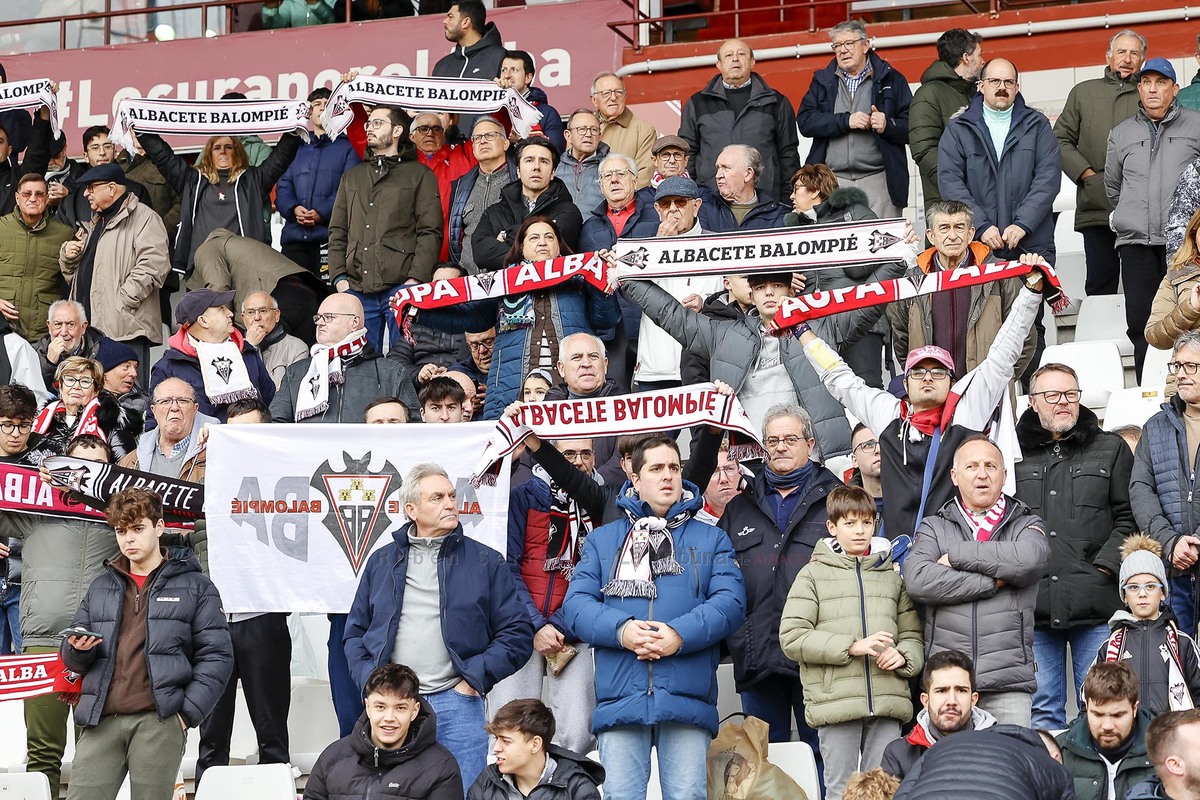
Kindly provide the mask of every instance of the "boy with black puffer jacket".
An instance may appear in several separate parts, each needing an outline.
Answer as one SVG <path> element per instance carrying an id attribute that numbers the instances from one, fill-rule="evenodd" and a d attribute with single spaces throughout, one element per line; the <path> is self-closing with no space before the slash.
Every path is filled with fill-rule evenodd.
<path id="1" fill-rule="evenodd" d="M 801 570 L 789 592 L 780 625 L 780 642 L 785 654 L 799 663 L 807 723 L 818 730 L 828 799 L 840 800 L 852 772 L 879 767 L 885 747 L 900 734 L 900 725 L 912 718 L 912 702 L 907 680 L 921 673 L 924 650 L 919 617 L 890 558 L 890 541 L 874 536 L 875 502 L 862 488 L 838 486 L 829 493 L 826 504 L 830 537 L 819 541 L 808 564 Z"/>
<path id="2" fill-rule="evenodd" d="M 1117 611 L 1108 622 L 1113 632 L 1097 652 L 1096 661 L 1127 663 L 1141 679 L 1140 706 L 1155 716 L 1164 712 L 1193 708 L 1200 699 L 1200 650 L 1192 637 L 1179 629 L 1174 615 L 1167 604 L 1168 583 L 1162 557 L 1162 544 L 1146 535 L 1139 534 L 1127 538 L 1120 550 L 1122 558 L 1119 579 L 1120 592 L 1128 610 Z"/>

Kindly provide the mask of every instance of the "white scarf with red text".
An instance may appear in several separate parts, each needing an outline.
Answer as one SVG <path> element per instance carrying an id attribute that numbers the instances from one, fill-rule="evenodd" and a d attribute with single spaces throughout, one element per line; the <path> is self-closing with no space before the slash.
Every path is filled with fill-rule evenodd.
<path id="1" fill-rule="evenodd" d="M 294 416 L 296 422 L 325 412 L 329 406 L 329 385 L 343 385 L 345 381 L 343 360 L 359 354 L 367 344 L 367 330 L 360 327 L 334 346 L 316 344 L 311 349 L 311 359 L 309 368 L 299 388 Z"/>

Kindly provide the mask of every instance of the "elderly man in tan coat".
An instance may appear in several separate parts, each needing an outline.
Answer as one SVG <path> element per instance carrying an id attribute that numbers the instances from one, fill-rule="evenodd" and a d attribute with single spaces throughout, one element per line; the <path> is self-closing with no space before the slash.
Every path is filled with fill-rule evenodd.
<path id="1" fill-rule="evenodd" d="M 112 163 L 95 166 L 82 175 L 76 184 L 86 196 L 94 214 L 90 220 L 82 223 L 77 236 L 60 247 L 59 268 L 70 285 L 69 298 L 82 304 L 92 324 L 104 332 L 108 338 L 125 343 L 138 353 L 139 366 L 148 372 L 150 347 L 162 343 L 162 314 L 158 292 L 170 270 L 168 235 L 161 217 L 126 189 L 124 170 Z"/>
<path id="2" fill-rule="evenodd" d="M 592 81 L 591 98 L 601 120 L 601 141 L 608 145 L 610 153 L 626 155 L 634 159 L 638 165 L 637 188 L 649 186 L 653 173 L 651 149 L 658 138 L 657 130 L 651 124 L 633 114 L 626 106 L 626 90 L 622 79 L 613 72 L 602 72 Z"/>

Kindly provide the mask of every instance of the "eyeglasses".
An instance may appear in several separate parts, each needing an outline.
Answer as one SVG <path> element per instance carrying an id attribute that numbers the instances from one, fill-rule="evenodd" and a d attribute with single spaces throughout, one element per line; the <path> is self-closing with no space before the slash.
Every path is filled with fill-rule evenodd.
<path id="1" fill-rule="evenodd" d="M 988 85 L 994 88 L 998 88 L 1002 86 L 1010 89 L 1016 87 L 1018 81 L 1014 79 L 988 78 L 980 79 L 980 82 Z"/>
<path id="2" fill-rule="evenodd" d="M 672 207 L 681 209 L 687 206 L 693 200 L 683 197 L 669 197 L 654 201 L 655 205 L 661 209 L 666 210 Z"/>
<path id="3" fill-rule="evenodd" d="M 1081 391 L 1077 389 L 1075 390 L 1056 391 L 1054 390 L 1031 393 L 1031 396 L 1041 396 L 1048 404 L 1055 405 L 1065 399 L 1067 403 L 1073 404 L 1079 402 L 1081 397 Z"/>
<path id="4" fill-rule="evenodd" d="M 94 386 L 95 382 L 93 378 L 85 376 L 64 376 L 60 382 L 63 387 L 77 387 L 86 389 Z"/>
<path id="5" fill-rule="evenodd" d="M 246 308 L 242 310 L 242 316 L 244 317 L 256 319 L 261 317 L 268 316 L 272 313 L 279 310 L 271 307 L 258 307 L 256 308 Z"/>
<path id="6" fill-rule="evenodd" d="M 622 88 L 617 89 L 597 90 L 592 93 L 592 97 L 613 98 L 626 95 L 626 90 Z"/>
<path id="7" fill-rule="evenodd" d="M 342 316 L 357 317 L 357 314 L 346 312 L 325 312 L 323 313 L 319 313 L 313 316 L 313 322 L 318 324 L 321 323 L 331 323 L 335 317 Z"/>
<path id="8" fill-rule="evenodd" d="M 915 368 L 908 371 L 908 376 L 919 380 L 923 380 L 931 378 L 936 381 L 938 381 L 949 378 L 952 374 L 949 369 L 939 368 Z"/>
<path id="9" fill-rule="evenodd" d="M 629 170 L 625 169 L 623 170 L 616 170 L 604 172 L 599 174 L 599 177 L 603 182 L 614 178 L 620 178 L 628 176 L 632 176 L 635 174 Z"/>
<path id="10" fill-rule="evenodd" d="M 1131 583 L 1124 586 L 1124 591 L 1138 594 L 1151 592 L 1164 589 L 1163 584 L 1158 583 L 1136 584 Z"/>
<path id="11" fill-rule="evenodd" d="M 674 150 L 663 150 L 653 156 L 667 162 L 681 161 L 686 159 L 687 154 L 685 153 Z"/>
<path id="12" fill-rule="evenodd" d="M 48 193 L 44 191 L 22 191 L 17 193 L 17 196 L 23 199 L 28 199 L 33 198 L 42 199 L 47 197 Z"/>
<path id="13" fill-rule="evenodd" d="M 86 185 L 83 190 L 84 195 L 92 193 L 98 189 L 114 182 L 97 182 Z"/>
<path id="14" fill-rule="evenodd" d="M 363 125 L 364 129 L 368 130 L 372 130 L 391 125 L 390 119 L 374 118 L 372 119 L 368 119 Z"/>
<path id="15" fill-rule="evenodd" d="M 195 404 L 195 400 L 191 398 L 179 397 L 168 397 L 155 400 L 150 404 L 158 408 L 175 407 L 182 407 Z"/>
<path id="16" fill-rule="evenodd" d="M 867 40 L 863 38 L 858 38 L 853 40 L 840 42 L 833 42 L 830 46 L 831 50 L 835 52 L 851 50 L 856 44 Z"/>
<path id="17" fill-rule="evenodd" d="M 722 467 L 718 467 L 715 471 L 719 478 L 733 479 L 740 472 L 740 468 L 736 465 L 729 465 Z"/>
<path id="18" fill-rule="evenodd" d="M 562 451 L 562 454 L 567 461 L 574 461 L 579 458 L 586 460 L 592 458 L 594 455 L 594 451 L 589 449 L 583 450 L 570 450 Z"/>
<path id="19" fill-rule="evenodd" d="M 474 342 L 468 342 L 467 345 L 470 351 L 475 352 L 494 349 L 496 338 L 497 337 L 494 336 Z"/>
<path id="20" fill-rule="evenodd" d="M 33 424 L 30 420 L 29 422 L 13 423 L 0 423 L 0 433 L 7 435 L 12 435 L 18 432 L 22 434 L 29 433 L 32 429 Z"/>
<path id="21" fill-rule="evenodd" d="M 414 128 L 412 132 L 422 135 L 428 135 L 432 133 L 436 133 L 440 134 L 444 132 L 444 128 L 439 125 L 422 125 Z"/>
<path id="22" fill-rule="evenodd" d="M 1200 363 L 1192 362 L 1179 362 L 1173 361 L 1168 363 L 1167 367 L 1170 374 L 1177 375 L 1182 371 L 1188 375 L 1196 375 L 1200 370 Z"/>
<path id="23" fill-rule="evenodd" d="M 769 448 L 777 447 L 781 443 L 785 444 L 789 447 L 794 447 L 802 441 L 804 441 L 803 437 L 795 435 L 788 435 L 783 437 L 773 436 L 763 439 L 763 443 Z"/>
<path id="24" fill-rule="evenodd" d="M 471 137 L 472 143 L 482 143 L 491 142 L 500 139 L 502 135 L 501 133 L 495 131 L 491 131 L 480 134 L 476 134 Z"/>
<path id="25" fill-rule="evenodd" d="M 52 321 L 49 327 L 56 330 L 64 328 L 68 330 L 73 330 L 78 327 L 78 323 L 75 321 Z"/>
<path id="26" fill-rule="evenodd" d="M 860 450 L 869 455 L 875 453 L 878 448 L 878 440 L 867 440 L 855 446 L 852 450 L 852 454 L 856 453 Z"/>
<path id="27" fill-rule="evenodd" d="M 88 152 L 96 152 L 115 151 L 115 145 L 110 142 L 109 143 L 99 144 L 95 143 L 91 144 L 86 148 Z"/>
<path id="28" fill-rule="evenodd" d="M 579 126 L 574 128 L 568 128 L 568 131 L 575 133 L 589 135 L 598 135 L 600 132 L 600 128 L 596 126 Z"/>

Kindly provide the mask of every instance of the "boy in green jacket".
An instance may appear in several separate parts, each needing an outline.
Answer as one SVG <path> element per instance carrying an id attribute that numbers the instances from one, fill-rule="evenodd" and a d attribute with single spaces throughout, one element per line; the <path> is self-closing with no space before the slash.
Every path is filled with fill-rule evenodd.
<path id="1" fill-rule="evenodd" d="M 900 724 L 911 719 L 913 711 L 907 680 L 921 672 L 924 651 L 919 618 L 890 557 L 890 541 L 874 535 L 876 510 L 874 500 L 860 487 L 837 487 L 827 497 L 829 538 L 817 542 L 811 560 L 800 572 L 789 593 L 781 619 L 780 642 L 785 655 L 799 663 L 807 723 L 818 730 L 828 800 L 840 800 L 851 773 L 879 766 L 885 746 L 900 734 Z"/>

